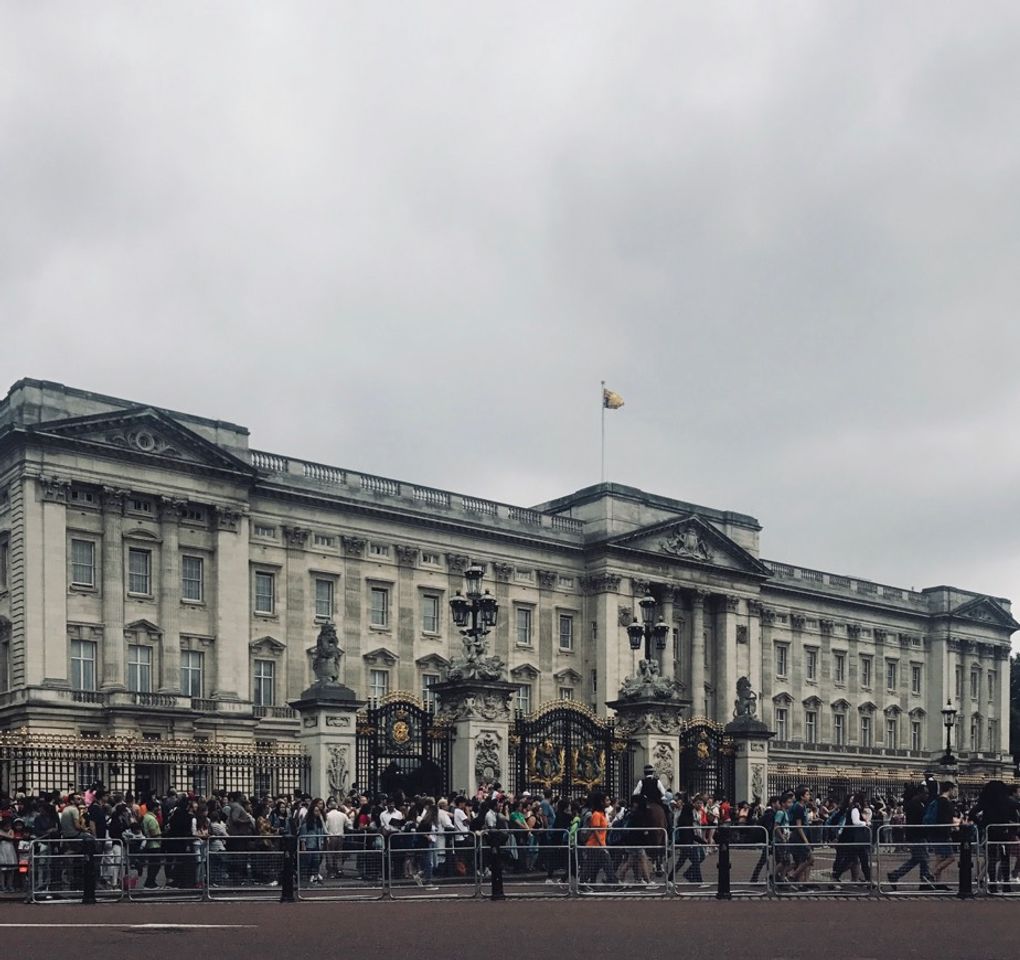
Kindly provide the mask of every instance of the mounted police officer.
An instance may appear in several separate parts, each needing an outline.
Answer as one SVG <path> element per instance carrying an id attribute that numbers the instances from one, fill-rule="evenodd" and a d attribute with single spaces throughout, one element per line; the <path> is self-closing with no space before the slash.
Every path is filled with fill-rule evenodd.
<path id="1" fill-rule="evenodd" d="M 645 764 L 642 778 L 634 789 L 632 796 L 653 802 L 664 803 L 667 791 L 665 787 L 657 776 L 654 767 L 650 764 Z"/>

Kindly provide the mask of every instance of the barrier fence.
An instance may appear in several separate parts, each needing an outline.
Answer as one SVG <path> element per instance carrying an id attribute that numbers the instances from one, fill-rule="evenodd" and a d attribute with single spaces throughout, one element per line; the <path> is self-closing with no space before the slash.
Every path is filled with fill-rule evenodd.
<path id="1" fill-rule="evenodd" d="M 32 902 L 290 900 L 484 899 L 490 897 L 716 897 L 919 896 L 1020 898 L 1020 824 L 992 825 L 981 831 L 968 826 L 883 826 L 873 838 L 867 827 L 777 827 L 770 841 L 764 828 L 752 826 L 663 830 L 632 828 L 581 829 L 573 837 L 563 830 L 502 830 L 473 833 L 433 832 L 297 837 L 162 838 L 156 841 L 35 840 L 21 853 L 19 898 Z"/>

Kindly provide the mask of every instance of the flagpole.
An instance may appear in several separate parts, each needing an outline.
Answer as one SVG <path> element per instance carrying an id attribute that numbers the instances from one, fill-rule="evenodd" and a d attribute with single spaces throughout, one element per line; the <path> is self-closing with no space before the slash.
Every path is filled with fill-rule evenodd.
<path id="1" fill-rule="evenodd" d="M 605 414 L 606 410 L 605 395 L 605 380 L 601 381 L 600 397 L 601 415 L 601 483 L 605 483 L 606 478 L 605 457 Z"/>

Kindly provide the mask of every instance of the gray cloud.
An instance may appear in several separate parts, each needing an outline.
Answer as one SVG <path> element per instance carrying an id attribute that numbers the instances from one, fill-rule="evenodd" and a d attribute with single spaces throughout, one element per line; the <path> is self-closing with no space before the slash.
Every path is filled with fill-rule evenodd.
<path id="1" fill-rule="evenodd" d="M 441 4 L 9 4 L 0 49 L 0 321 L 5 332 L 0 381 L 36 376 L 248 424 L 256 446 L 516 502 L 537 502 L 598 480 L 599 379 L 625 395 L 626 407 L 609 415 L 611 478 L 667 495 L 754 513 L 764 522 L 764 555 L 908 586 L 950 582 L 1005 595 L 1020 594 L 1019 451 L 1010 442 L 1020 402 L 1014 369 L 1020 331 L 1011 314 L 1017 298 L 1020 13 L 1014 4 L 640 4 Z"/>

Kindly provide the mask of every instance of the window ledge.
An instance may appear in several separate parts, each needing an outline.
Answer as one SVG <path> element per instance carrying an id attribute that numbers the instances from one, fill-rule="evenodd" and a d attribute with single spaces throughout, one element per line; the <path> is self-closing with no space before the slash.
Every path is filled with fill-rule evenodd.
<path id="1" fill-rule="evenodd" d="M 91 585 L 71 583 L 68 588 L 69 592 L 78 593 L 98 593 L 98 587 L 94 585 Z"/>
<path id="2" fill-rule="evenodd" d="M 253 617 L 259 620 L 274 621 L 279 621 L 279 614 L 264 613 L 255 611 L 257 612 L 253 612 Z"/>
<path id="3" fill-rule="evenodd" d="M 438 631 L 428 631 L 422 630 L 422 638 L 430 640 L 437 640 L 442 639 L 442 633 Z"/>
<path id="4" fill-rule="evenodd" d="M 206 606 L 206 601 L 202 600 L 198 600 L 188 599 L 182 598 L 180 602 L 183 605 L 191 607 L 202 607 Z"/>
<path id="5" fill-rule="evenodd" d="M 571 656 L 575 656 L 575 650 L 571 648 L 570 649 L 561 647 L 557 647 L 557 651 L 560 655 Z"/>
<path id="6" fill-rule="evenodd" d="M 387 625 L 378 625 L 370 624 L 369 629 L 374 631 L 387 633 L 392 632 L 392 628 Z"/>
<path id="7" fill-rule="evenodd" d="M 533 643 L 525 643 L 518 641 L 514 644 L 517 648 L 526 649 L 533 649 Z"/>

